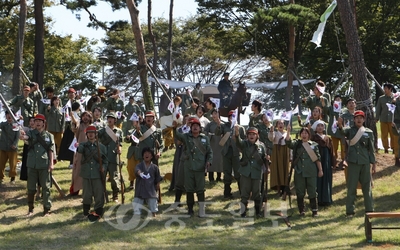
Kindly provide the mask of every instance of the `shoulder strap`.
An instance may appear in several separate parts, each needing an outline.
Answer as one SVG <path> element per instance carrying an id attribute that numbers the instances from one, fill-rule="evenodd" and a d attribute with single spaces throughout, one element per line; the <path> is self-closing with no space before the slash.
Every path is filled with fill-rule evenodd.
<path id="1" fill-rule="evenodd" d="M 46 150 L 47 152 L 50 148 L 49 145 L 44 141 L 43 137 L 41 137 L 40 133 L 37 133 L 36 136 L 37 136 L 37 140 Z"/>
<path id="2" fill-rule="evenodd" d="M 231 134 L 231 132 L 226 132 L 228 133 L 225 133 L 223 137 L 221 139 L 219 143 L 220 146 L 224 146 L 225 144 L 229 138 Z"/>
<path id="3" fill-rule="evenodd" d="M 201 139 L 200 135 L 199 137 L 195 138 L 193 138 L 193 141 L 195 145 L 200 151 L 203 155 L 206 155 L 206 150 L 202 144 L 203 143 L 200 143 L 199 139 Z"/>
<path id="4" fill-rule="evenodd" d="M 146 139 L 153 133 L 156 131 L 156 127 L 153 125 L 148 129 L 146 131 L 139 139 L 140 142 L 145 140 Z"/>
<path id="5" fill-rule="evenodd" d="M 318 159 L 317 155 L 316 154 L 309 144 L 308 142 L 303 142 L 302 144 L 307 153 L 310 157 L 313 162 L 317 161 Z"/>
<path id="6" fill-rule="evenodd" d="M 352 146 L 356 144 L 360 139 L 365 131 L 366 130 L 364 126 L 363 126 L 359 128 L 355 136 L 349 141 L 349 145 Z"/>

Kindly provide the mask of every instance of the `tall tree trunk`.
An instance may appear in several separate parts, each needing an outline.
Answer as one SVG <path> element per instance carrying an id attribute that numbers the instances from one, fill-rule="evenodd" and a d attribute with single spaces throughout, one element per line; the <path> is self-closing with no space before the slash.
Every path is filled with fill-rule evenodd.
<path id="1" fill-rule="evenodd" d="M 147 62 L 143 37 L 140 25 L 139 18 L 139 11 L 134 1 L 135 0 L 126 0 L 127 5 L 130 13 L 132 25 L 132 30 L 134 34 L 136 46 L 138 57 L 138 64 L 139 76 L 143 93 L 144 100 L 146 109 L 150 110 L 154 110 L 154 103 L 151 94 L 147 76 Z"/>
<path id="2" fill-rule="evenodd" d="M 35 23 L 35 45 L 34 56 L 35 56 L 34 60 L 33 77 L 33 81 L 39 83 L 39 89 L 42 89 L 43 85 L 44 75 L 44 33 L 45 29 L 44 25 L 43 6 L 44 0 L 34 0 Z"/>
<path id="3" fill-rule="evenodd" d="M 360 109 L 364 111 L 366 115 L 366 126 L 374 131 L 375 138 L 377 138 L 376 128 L 376 124 L 374 121 L 374 116 L 370 90 L 368 83 L 366 74 L 364 58 L 361 43 L 358 34 L 356 24 L 355 13 L 349 1 L 350 0 L 337 0 L 337 4 L 346 39 L 346 44 L 349 56 L 349 63 L 354 83 L 354 97 L 357 101 L 357 109 Z"/>
<path id="4" fill-rule="evenodd" d="M 173 12 L 174 0 L 170 0 L 169 19 L 169 30 L 168 35 L 167 54 L 167 77 L 170 81 L 172 77 L 171 71 L 172 59 L 172 44 L 173 28 L 172 30 L 173 24 Z"/>
<path id="5" fill-rule="evenodd" d="M 22 80 L 21 75 L 22 77 L 21 71 L 19 67 L 22 67 L 23 54 L 24 42 L 25 29 L 26 25 L 27 13 L 27 4 L 26 0 L 20 0 L 20 13 L 19 17 L 18 36 L 16 43 L 15 55 L 14 57 L 13 80 L 12 89 L 12 93 L 14 96 L 19 94 L 22 86 L 21 81 Z"/>
<path id="6" fill-rule="evenodd" d="M 153 49 L 153 54 L 154 54 L 152 66 L 152 71 L 157 75 L 157 70 L 158 55 L 158 51 L 156 41 L 152 28 L 152 0 L 148 0 L 148 31 L 150 39 L 152 43 Z M 155 82 L 152 82 L 151 85 L 151 92 L 153 100 L 155 99 L 155 90 L 156 92 Z"/>
<path id="7" fill-rule="evenodd" d="M 295 28 L 293 25 L 289 25 L 289 38 L 288 59 L 288 80 L 287 85 L 285 98 L 284 102 L 286 111 L 291 110 L 290 100 L 292 92 L 293 82 L 293 74 L 290 72 L 293 71 L 294 73 L 294 60 L 295 40 Z M 294 4 L 294 0 L 290 0 L 290 4 Z"/>

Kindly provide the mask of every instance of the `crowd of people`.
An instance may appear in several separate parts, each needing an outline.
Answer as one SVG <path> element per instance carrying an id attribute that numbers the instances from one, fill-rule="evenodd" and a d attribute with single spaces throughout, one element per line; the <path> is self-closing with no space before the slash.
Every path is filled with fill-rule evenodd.
<path id="1" fill-rule="evenodd" d="M 23 95 L 16 97 L 9 102 L 12 112 L 6 111 L 6 121 L 0 124 L 0 180 L 4 181 L 4 170 L 7 160 L 10 166 L 10 182 L 15 183 L 19 139 L 24 140 L 21 174 L 20 179 L 27 180 L 28 198 L 28 216 L 33 214 L 35 195 L 41 187 L 44 215 L 49 215 L 51 210 L 50 187 L 53 178 L 51 174 L 56 161 L 69 161 L 72 174 L 69 195 L 76 196 L 83 189 L 83 215 L 91 221 L 96 221 L 102 216 L 105 200 L 108 196 L 106 189 L 107 176 L 111 183 L 112 200 L 117 203 L 121 185 L 118 177 L 121 164 L 120 154 L 123 140 L 130 145 L 127 151 L 129 182 L 129 189 L 134 189 L 134 214 L 141 214 L 140 206 L 146 202 L 154 217 L 158 211 L 159 186 L 162 179 L 158 165 L 163 152 L 175 147 L 170 190 L 175 192 L 175 208 L 181 204 L 182 197 L 185 192 L 188 215 L 194 216 L 195 193 L 199 204 L 198 217 L 205 217 L 205 174 L 210 182 L 224 182 L 223 199 L 232 199 L 232 185 L 236 183 L 240 194 L 241 216 L 246 218 L 248 201 L 253 199 L 256 215 L 260 215 L 263 202 L 269 189 L 274 190 L 279 197 L 285 198 L 290 189 L 289 176 L 293 175 L 299 214 L 305 216 L 305 198 L 307 193 L 312 216 L 318 216 L 318 206 L 332 205 L 332 169 L 345 170 L 347 190 L 346 215 L 354 216 L 357 184 L 361 185 L 366 212 L 373 211 L 371 187 L 371 174 L 375 172 L 374 141 L 372 131 L 364 127 L 365 113 L 356 109 L 356 100 L 349 98 L 342 109 L 340 96 L 336 96 L 332 102 L 323 82 L 318 80 L 313 90 L 314 95 L 303 99 L 303 104 L 313 112 L 305 122 L 298 118 L 301 129 L 293 140 L 291 125 L 280 119 L 272 120 L 268 110 L 263 110 L 263 103 L 255 99 L 252 103 L 248 129 L 236 123 L 235 110 L 229 111 L 226 123 L 221 120 L 215 100 L 209 98 L 205 101 L 200 85 L 182 97 L 176 96 L 171 102 L 172 108 L 161 115 L 172 116 L 172 125 L 162 130 L 156 126 L 156 113 L 150 110 L 146 111 L 140 101 L 130 97 L 127 106 L 122 100 L 118 90 L 112 90 L 108 97 L 104 96 L 105 87 L 98 88 L 98 94 L 83 105 L 79 92 L 72 88 L 68 89 L 68 98 L 62 101 L 52 88 L 45 88 L 47 98 L 43 98 L 35 83 L 23 88 Z M 385 84 L 385 95 L 380 98 L 376 107 L 377 119 L 381 121 L 382 132 L 390 135 L 396 166 L 399 162 L 396 121 L 400 121 L 395 113 L 390 120 L 389 104 L 400 105 L 400 101 L 392 95 L 393 85 Z M 233 87 L 228 78 L 230 74 L 224 74 L 221 91 L 229 91 L 221 94 L 221 105 L 225 105 Z M 23 129 L 17 128 L 13 119 L 15 113 Z M 387 154 L 389 145 L 382 134 L 383 145 Z M 94 210 L 90 212 L 92 200 L 94 198 Z M 342 152 L 337 153 L 340 143 Z M 269 187 L 264 185 L 269 179 Z"/>

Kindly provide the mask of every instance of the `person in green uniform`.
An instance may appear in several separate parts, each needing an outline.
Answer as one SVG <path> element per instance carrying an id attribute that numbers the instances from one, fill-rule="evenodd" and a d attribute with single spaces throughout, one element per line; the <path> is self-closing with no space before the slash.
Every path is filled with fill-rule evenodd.
<path id="1" fill-rule="evenodd" d="M 57 156 L 59 153 L 63 134 L 65 130 L 65 114 L 64 114 L 61 106 L 60 105 L 61 99 L 60 101 L 59 97 L 55 96 L 55 97 L 51 98 L 51 104 L 46 108 L 44 113 L 46 117 L 48 122 L 47 125 L 47 130 L 51 133 L 53 134 L 55 141 L 57 153 Z"/>
<path id="2" fill-rule="evenodd" d="M 290 136 L 291 127 L 288 124 L 287 129 L 287 134 L 285 139 L 286 143 L 290 149 L 293 149 L 293 156 L 294 178 L 298 208 L 301 216 L 305 216 L 304 205 L 304 199 L 306 191 L 309 199 L 313 217 L 318 216 L 317 190 L 317 177 L 323 177 L 323 172 L 320 160 L 321 160 L 317 143 L 310 141 L 311 133 L 309 129 L 304 127 L 300 130 L 300 139 L 292 140 Z"/>
<path id="3" fill-rule="evenodd" d="M 30 87 L 28 86 L 24 86 L 23 91 L 23 95 L 20 95 L 15 97 L 11 100 L 9 104 L 14 112 L 15 114 L 20 108 L 21 110 L 21 114 L 22 118 L 24 121 L 24 126 L 27 127 L 29 126 L 29 117 L 33 117 L 34 115 L 34 102 L 29 96 Z"/>
<path id="4" fill-rule="evenodd" d="M 98 131 L 98 136 L 101 143 L 106 146 L 107 150 L 107 155 L 108 163 L 107 172 L 110 178 L 113 195 L 113 201 L 118 204 L 118 198 L 119 188 L 117 183 L 115 179 L 118 175 L 118 164 L 120 164 L 119 160 L 119 156 L 121 153 L 122 142 L 123 134 L 122 130 L 117 127 L 116 126 L 117 117 L 114 113 L 110 113 L 106 115 L 107 121 L 107 126 L 103 128 Z"/>
<path id="5" fill-rule="evenodd" d="M 376 162 L 374 152 L 374 138 L 372 130 L 364 127 L 363 124 L 365 120 L 365 113 L 360 110 L 354 111 L 354 126 L 350 127 L 343 127 L 343 118 L 338 118 L 338 127 L 341 132 L 349 142 L 349 146 L 347 159 L 348 167 L 347 192 L 346 205 L 346 215 L 350 217 L 354 216 L 355 212 L 355 207 L 356 191 L 358 182 L 361 183 L 364 200 L 365 212 L 373 212 L 373 205 L 371 183 L 371 174 L 374 174 L 376 170 Z"/>
<path id="6" fill-rule="evenodd" d="M 50 86 L 45 88 L 46 98 L 47 99 L 42 99 L 40 100 L 39 111 L 40 114 L 45 114 L 45 115 L 47 119 L 47 116 L 46 111 L 47 111 L 49 106 L 51 106 L 51 99 L 55 96 L 54 93 L 54 88 Z M 61 103 L 61 99 L 60 102 L 60 106 L 62 106 Z"/>
<path id="7" fill-rule="evenodd" d="M 21 135 L 20 139 L 27 140 L 30 146 L 28 153 L 27 163 L 28 173 L 27 190 L 28 188 L 28 212 L 27 216 L 33 215 L 34 203 L 34 198 L 36 191 L 36 185 L 38 181 L 42 189 L 42 196 L 44 211 L 44 216 L 49 216 L 52 204 L 50 198 L 50 189 L 52 180 L 51 175 L 54 168 L 53 162 L 55 151 L 55 144 L 53 135 L 44 129 L 46 120 L 44 115 L 38 113 L 35 117 L 35 123 L 36 129 L 27 131 L 25 135 Z"/>
<path id="8" fill-rule="evenodd" d="M 9 161 L 10 170 L 9 173 L 10 181 L 13 185 L 15 182 L 15 177 L 17 174 L 16 169 L 18 154 L 18 145 L 20 134 L 19 130 L 14 123 L 12 116 L 7 110 L 6 113 L 6 121 L 0 123 L 0 130 L 2 131 L 0 134 L 0 183 L 3 182 L 5 166 L 7 161 Z"/>
<path id="9" fill-rule="evenodd" d="M 322 111 L 322 115 L 326 113 L 326 109 L 329 108 L 330 104 L 330 97 L 328 100 L 328 98 L 324 96 L 325 90 L 325 83 L 322 81 L 318 80 L 313 90 L 313 91 L 315 95 L 314 96 L 310 96 L 302 99 L 302 101 L 305 105 L 305 106 L 311 110 L 313 110 L 317 106 L 321 108 L 323 112 Z M 323 120 L 328 123 L 328 117 L 323 115 Z"/>
<path id="10" fill-rule="evenodd" d="M 145 147 L 149 147 L 154 150 L 155 155 L 152 159 L 153 163 L 158 166 L 158 161 L 161 155 L 163 148 L 163 144 L 162 133 L 161 129 L 156 128 L 154 124 L 155 118 L 155 112 L 148 110 L 150 111 L 146 111 L 144 120 L 145 124 L 140 126 L 140 123 L 136 123 L 136 130 L 134 134 L 140 141 L 137 147 L 135 152 L 135 156 L 136 160 L 141 161 L 143 160 L 141 152 Z"/>
<path id="11" fill-rule="evenodd" d="M 224 183 L 224 198 L 228 198 L 228 199 L 232 197 L 231 188 L 231 184 L 233 180 L 232 175 L 233 170 L 234 177 L 238 184 L 239 190 L 240 192 L 240 175 L 238 171 L 240 165 L 239 162 L 239 158 L 240 154 L 235 142 L 234 133 L 232 125 L 232 117 L 235 112 L 234 110 L 230 110 L 228 114 L 228 122 L 222 124 L 220 119 L 217 120 L 217 126 L 215 130 L 215 136 L 222 136 L 219 144 L 222 148 L 223 164 L 223 171 L 224 175 L 223 179 Z M 245 140 L 246 136 L 245 131 L 243 127 L 240 127 L 240 137 Z"/>
<path id="12" fill-rule="evenodd" d="M 260 214 L 261 196 L 261 184 L 263 172 L 263 168 L 267 163 L 267 159 L 266 150 L 264 144 L 259 142 L 258 131 L 255 127 L 250 127 L 247 131 L 247 140 L 242 140 L 239 135 L 239 127 L 237 124 L 235 127 L 235 133 L 236 143 L 237 147 L 241 149 L 242 155 L 240 162 L 240 166 L 238 171 L 241 175 L 240 182 L 241 190 L 240 188 L 241 202 L 244 205 L 241 209 L 241 217 L 246 217 L 246 213 L 248 202 L 251 193 L 251 198 L 254 202 L 254 206 L 256 215 L 259 216 Z"/>
<path id="13" fill-rule="evenodd" d="M 104 105 L 104 109 L 105 107 L 107 109 L 107 113 L 115 113 L 117 117 L 117 119 L 116 126 L 121 129 L 122 127 L 122 122 L 124 121 L 125 117 L 123 114 L 125 109 L 123 101 L 120 98 L 120 91 L 117 89 L 113 89 L 112 94 L 107 100 L 105 104 Z"/>
<path id="14" fill-rule="evenodd" d="M 185 175 L 184 182 L 187 198 L 188 214 L 193 217 L 194 195 L 195 192 L 197 195 L 199 206 L 199 217 L 205 217 L 205 181 L 204 174 L 210 166 L 212 161 L 213 155 L 209 139 L 205 134 L 201 134 L 201 126 L 200 121 L 196 118 L 192 118 L 190 121 L 190 132 L 186 133 L 182 133 L 175 129 L 174 132 L 174 136 L 179 140 L 183 142 L 186 147 L 185 152 L 187 158 L 186 159 L 184 174 Z M 177 126 L 176 121 L 173 126 Z"/>
<path id="15" fill-rule="evenodd" d="M 385 153 L 388 153 L 389 144 L 388 139 L 388 135 L 390 135 L 390 146 L 393 150 L 393 154 L 395 154 L 395 159 L 399 158 L 399 154 L 398 149 L 399 151 L 398 137 L 392 133 L 392 124 L 394 121 L 394 114 L 388 108 L 387 104 L 391 104 L 394 100 L 393 94 L 392 92 L 394 88 L 393 84 L 387 83 L 383 85 L 384 95 L 379 97 L 375 108 L 376 116 L 376 122 L 380 121 L 381 138 Z M 395 163 L 398 164 L 397 160 Z"/>
<path id="16" fill-rule="evenodd" d="M 41 100 L 43 99 L 43 95 L 39 88 L 39 84 L 35 82 L 31 82 L 29 86 L 30 86 L 30 91 L 29 96 L 33 101 L 33 110 L 34 114 L 37 114 L 39 112 L 39 108 L 41 104 Z"/>
<path id="17" fill-rule="evenodd" d="M 342 117 L 343 121 L 343 126 L 348 127 L 352 127 L 354 124 L 354 113 L 356 109 L 356 100 L 353 98 L 349 98 L 346 103 L 346 108 L 343 109 L 341 114 L 340 117 Z M 346 182 L 347 182 L 348 170 L 348 168 L 346 160 L 348 151 L 347 150 L 347 142 L 346 144 L 345 139 L 342 135 L 342 144 L 344 148 L 344 156 L 343 161 L 339 162 L 338 169 L 343 171 L 344 169 Z M 338 130 L 337 133 L 341 133 Z"/>
<path id="18" fill-rule="evenodd" d="M 132 127 L 132 121 L 130 120 L 132 116 L 134 113 L 139 117 L 141 113 L 140 107 L 134 102 L 134 98 L 135 97 L 131 96 L 129 98 L 129 103 L 125 106 L 124 115 L 126 118 L 126 122 L 124 130 L 124 134 L 127 134 L 130 129 L 131 131 Z"/>
<path id="19" fill-rule="evenodd" d="M 82 154 L 82 159 L 81 164 L 80 175 L 83 179 L 83 196 L 82 194 L 83 212 L 84 217 L 88 217 L 90 221 L 97 221 L 103 214 L 105 186 L 104 178 L 105 178 L 104 174 L 107 170 L 108 159 L 107 158 L 107 148 L 97 140 L 97 130 L 95 126 L 91 125 L 86 128 L 86 134 L 88 141 L 78 144 L 77 152 Z M 94 201 L 94 213 L 89 213 L 93 197 Z"/>
<path id="20" fill-rule="evenodd" d="M 102 108 L 100 107 L 95 107 L 92 112 L 93 114 L 93 125 L 97 127 L 95 128 L 98 130 L 107 126 L 107 123 L 103 120 L 102 115 Z"/>
<path id="21" fill-rule="evenodd" d="M 262 105 L 262 103 L 258 100 L 253 100 L 251 108 L 252 112 L 249 116 L 249 127 L 256 127 L 257 125 L 262 123 L 262 119 L 263 113 L 261 113 Z"/>

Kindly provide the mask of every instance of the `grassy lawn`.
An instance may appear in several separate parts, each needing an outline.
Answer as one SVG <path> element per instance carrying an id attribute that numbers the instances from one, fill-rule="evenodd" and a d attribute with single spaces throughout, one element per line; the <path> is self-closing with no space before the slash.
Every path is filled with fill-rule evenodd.
<path id="1" fill-rule="evenodd" d="M 9 178 L 5 178 L 6 182 L 0 187 L 0 249 L 152 249 L 156 248 L 167 249 L 203 249 L 207 248 L 224 249 L 354 249 L 362 248 L 371 249 L 377 248 L 394 249 L 400 247 L 400 233 L 395 230 L 373 230 L 373 243 L 366 243 L 364 232 L 363 198 L 359 189 L 356 204 L 356 216 L 352 218 L 345 218 L 345 200 L 346 196 L 344 171 L 334 172 L 334 205 L 320 208 L 320 217 L 311 218 L 311 212 L 308 208 L 305 218 L 299 217 L 296 208 L 296 200 L 293 195 L 293 209 L 288 208 L 288 202 L 282 202 L 273 190 L 268 193 L 267 218 L 257 218 L 250 216 L 242 220 L 238 213 L 239 194 L 236 183 L 232 185 L 234 193 L 234 200 L 223 200 L 223 183 L 212 184 L 206 181 L 207 218 L 187 218 L 185 205 L 180 211 L 169 211 L 170 204 L 174 202 L 174 193 L 168 191 L 169 182 L 161 182 L 163 203 L 159 207 L 159 215 L 155 218 L 143 216 L 139 218 L 133 216 L 131 202 L 134 192 L 126 192 L 126 204 L 117 206 L 113 202 L 105 205 L 106 214 L 100 222 L 92 224 L 82 218 L 82 205 L 80 196 L 76 198 L 59 198 L 56 189 L 52 188 L 53 214 L 49 217 L 42 217 L 42 208 L 40 200 L 36 202 L 35 215 L 29 218 L 25 217 L 27 212 L 26 183 L 18 180 L 15 185 L 8 184 Z M 400 178 L 399 168 L 392 165 L 392 155 L 379 154 L 377 172 L 375 176 L 373 192 L 376 211 L 399 211 L 400 206 L 399 199 L 400 186 L 396 184 Z M 67 162 L 59 162 L 53 174 L 65 192 L 69 189 L 71 173 Z M 162 175 L 171 172 L 174 149 L 163 154 L 160 165 Z M 275 214 L 280 211 L 287 212 L 291 217 L 292 229 L 288 230 L 287 225 Z M 373 225 L 398 225 L 399 219 L 373 219 Z M 253 203 L 249 201 L 250 215 L 253 215 Z M 128 175 L 124 167 L 124 178 L 128 184 Z M 124 157 L 128 146 L 124 145 Z M 196 215 L 198 206 L 194 206 Z"/>

